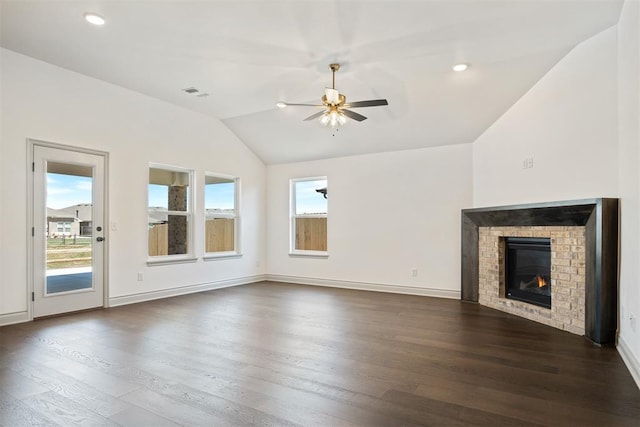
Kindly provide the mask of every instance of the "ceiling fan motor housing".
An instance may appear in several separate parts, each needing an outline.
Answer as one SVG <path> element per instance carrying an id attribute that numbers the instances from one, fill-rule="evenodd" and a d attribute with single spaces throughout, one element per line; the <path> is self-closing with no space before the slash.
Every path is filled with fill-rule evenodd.
<path id="1" fill-rule="evenodd" d="M 346 97 L 342 94 L 338 94 L 338 101 L 339 102 L 335 103 L 329 101 L 326 95 L 322 95 L 322 101 L 324 105 L 328 106 L 333 105 L 338 106 L 342 106 L 344 105 L 346 101 Z"/>

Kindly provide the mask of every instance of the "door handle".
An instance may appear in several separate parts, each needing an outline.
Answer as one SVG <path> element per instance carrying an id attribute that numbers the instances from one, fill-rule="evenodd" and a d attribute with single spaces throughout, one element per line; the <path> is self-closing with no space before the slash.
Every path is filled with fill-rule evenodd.
<path id="1" fill-rule="evenodd" d="M 97 243 L 98 242 L 101 242 L 105 240 L 103 237 L 100 236 L 96 238 Z"/>

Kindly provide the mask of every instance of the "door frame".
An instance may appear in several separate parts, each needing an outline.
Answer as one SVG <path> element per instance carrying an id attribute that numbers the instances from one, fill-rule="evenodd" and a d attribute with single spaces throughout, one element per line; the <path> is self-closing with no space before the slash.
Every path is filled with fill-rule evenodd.
<path id="1" fill-rule="evenodd" d="M 27 288 L 26 301 L 28 320 L 33 322 L 34 316 L 34 310 L 32 296 L 35 291 L 34 274 L 34 236 L 33 231 L 35 226 L 34 215 L 34 199 L 35 195 L 34 184 L 34 152 L 35 146 L 39 146 L 44 147 L 100 156 L 104 157 L 104 235 L 105 239 L 104 243 L 103 266 L 103 308 L 109 307 L 109 246 L 110 242 L 109 233 L 110 229 L 109 212 L 109 154 L 108 152 L 31 138 L 27 138 L 27 163 L 26 167 L 27 175 L 27 217 L 28 217 L 26 234 L 27 238 L 27 280 L 28 284 Z"/>

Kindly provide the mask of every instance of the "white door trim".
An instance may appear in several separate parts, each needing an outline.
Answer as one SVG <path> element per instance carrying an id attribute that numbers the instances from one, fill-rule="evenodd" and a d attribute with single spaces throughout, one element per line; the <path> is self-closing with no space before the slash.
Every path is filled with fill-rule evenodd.
<path id="1" fill-rule="evenodd" d="M 27 239 L 27 278 L 28 282 L 27 291 L 25 298 L 27 308 L 28 320 L 32 321 L 34 317 L 32 296 L 34 292 L 34 239 L 32 234 L 35 226 L 34 219 L 34 176 L 33 169 L 35 160 L 34 157 L 34 147 L 38 146 L 102 156 L 104 157 L 104 232 L 105 239 L 104 244 L 103 297 L 103 307 L 109 307 L 109 246 L 110 242 L 109 233 L 110 228 L 109 213 L 109 153 L 104 151 L 91 149 L 30 138 L 27 138 L 27 142 L 26 146 L 27 152 L 27 164 L 25 169 L 27 174 L 27 215 L 28 217 L 26 235 Z"/>

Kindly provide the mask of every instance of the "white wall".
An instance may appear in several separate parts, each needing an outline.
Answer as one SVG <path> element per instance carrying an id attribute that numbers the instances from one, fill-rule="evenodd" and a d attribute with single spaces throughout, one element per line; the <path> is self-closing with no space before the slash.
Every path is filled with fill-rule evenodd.
<path id="1" fill-rule="evenodd" d="M 579 45 L 565 57 L 485 132 L 473 143 L 474 187 L 474 203 L 475 207 L 596 197 L 616 197 L 618 179 L 617 122 L 616 29 L 612 27 Z M 533 168 L 522 169 L 523 159 L 533 157 Z"/>
<path id="2" fill-rule="evenodd" d="M 455 297 L 460 297 L 460 210 L 471 206 L 471 145 L 454 146 L 358 156 L 282 165 L 267 166 L 268 182 L 267 218 L 268 230 L 268 270 L 270 278 L 308 283 Z M 328 259 L 314 259 L 289 256 L 289 180 L 296 177 L 328 176 Z M 418 277 L 411 277 L 411 268 L 418 268 Z"/>
<path id="3" fill-rule="evenodd" d="M 0 149 L 1 183 L 0 233 L 2 242 L 0 257 L 0 322 L 15 319 L 27 310 L 27 232 L 28 228 L 27 195 L 27 138 L 36 139 L 109 152 L 109 220 L 118 224 L 118 231 L 108 231 L 110 297 L 121 302 L 164 295 L 168 289 L 246 279 L 265 272 L 265 224 L 263 212 L 266 190 L 266 169 L 262 162 L 223 125 L 215 119 L 26 57 L 4 49 L 1 50 L 2 124 Z M 197 185 L 196 204 L 202 200 L 203 173 L 208 171 L 240 176 L 242 181 L 242 258 L 163 266 L 146 266 L 147 210 L 146 192 L 149 161 L 195 169 Z M 195 240 L 197 254 L 202 252 L 203 240 L 199 235 Z M 202 214 L 195 217 L 197 228 L 202 229 Z M 144 281 L 137 282 L 137 272 L 144 272 Z M 150 293 L 127 300 L 121 297 Z"/>
<path id="4" fill-rule="evenodd" d="M 621 205 L 621 253 L 620 276 L 620 331 L 618 344 L 622 354 L 635 377 L 636 381 L 640 386 L 640 310 L 640 174 L 638 170 L 640 163 L 640 4 L 636 1 L 625 2 L 618 27 L 619 46 L 618 50 L 619 140 L 619 173 Z M 634 315 L 636 326 L 632 328 L 630 316 Z"/>

